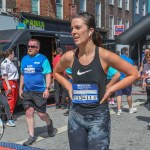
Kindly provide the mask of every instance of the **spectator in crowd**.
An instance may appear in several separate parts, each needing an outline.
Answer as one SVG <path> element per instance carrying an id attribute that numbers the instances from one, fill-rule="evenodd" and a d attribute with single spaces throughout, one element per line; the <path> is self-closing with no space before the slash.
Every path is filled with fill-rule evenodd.
<path id="1" fill-rule="evenodd" d="M 146 48 L 144 51 L 144 55 L 142 59 L 141 65 L 139 71 L 139 72 L 142 76 L 143 69 L 143 65 L 147 63 L 146 58 L 145 56 L 148 51 L 150 51 L 150 49 Z"/>
<path id="2" fill-rule="evenodd" d="M 118 109 L 117 115 L 122 115 L 121 103 L 122 101 L 122 96 L 125 95 L 127 96 L 127 100 L 129 107 L 129 113 L 131 114 L 137 112 L 137 108 L 132 107 L 132 98 L 131 94 L 132 90 L 132 84 L 127 87 L 117 91 L 116 92 L 117 105 Z M 120 57 L 124 60 L 126 61 L 132 65 L 133 65 L 133 61 L 128 57 L 128 49 L 125 47 L 124 46 L 121 50 L 121 55 Z M 124 80 L 127 76 L 127 75 L 122 72 L 120 72 L 120 81 Z"/>
<path id="3" fill-rule="evenodd" d="M 145 53 L 145 58 L 147 63 L 145 63 L 143 64 L 142 79 L 143 79 L 142 86 L 144 89 L 146 87 L 147 98 L 147 102 L 149 105 L 150 107 L 150 51 L 147 51 L 146 55 Z"/>
<path id="4" fill-rule="evenodd" d="M 52 73 L 50 65 L 48 60 L 44 55 L 40 54 L 39 53 L 40 47 L 40 43 L 38 40 L 34 39 L 30 39 L 28 43 L 28 55 L 24 56 L 21 62 L 21 70 L 20 85 L 19 94 L 20 96 L 23 100 L 23 105 L 25 109 L 26 113 L 26 120 L 29 133 L 29 139 L 22 144 L 26 146 L 30 145 L 37 140 L 36 139 L 34 133 L 34 111 L 36 110 L 37 113 L 41 120 L 46 122 L 47 126 L 48 135 L 51 137 L 54 136 L 54 131 L 52 119 L 50 119 L 50 117 L 46 112 L 47 99 L 49 96 L 49 89 L 51 82 L 51 76 L 50 74 Z"/>
<path id="5" fill-rule="evenodd" d="M 113 92 L 126 87 L 130 85 L 139 77 L 138 72 L 132 65 L 127 62 L 123 60 L 117 55 L 101 47 L 101 36 L 97 30 L 96 31 L 96 26 L 94 16 L 86 12 L 83 12 L 73 17 L 71 24 L 72 29 L 71 33 L 78 48 L 74 50 L 66 52 L 61 58 L 57 64 L 55 70 L 55 76 L 56 80 L 66 88 L 72 101 L 71 109 L 69 113 L 68 128 L 68 133 L 70 148 L 70 150 L 108 150 L 110 141 L 110 116 L 108 104 L 107 100 Z M 108 69 L 111 66 L 119 71 L 123 72 L 128 75 L 122 80 L 116 83 L 111 86 L 106 90 L 106 76 Z M 68 68 L 72 68 L 72 84 L 61 74 Z"/>
<path id="6" fill-rule="evenodd" d="M 120 73 L 115 69 L 111 67 L 109 67 L 107 74 L 107 83 L 109 84 L 106 85 L 106 89 L 113 85 L 114 84 L 119 81 L 120 75 Z M 115 94 L 114 92 L 109 98 L 109 104 L 110 104 L 114 105 L 115 104 L 114 100 Z"/>
<path id="7" fill-rule="evenodd" d="M 2 103 L 2 107 L 4 107 L 5 112 L 7 119 L 6 125 L 10 127 L 15 127 L 15 123 L 11 120 L 10 108 L 8 102 L 8 101 L 4 93 L 0 93 L 0 106 Z M 2 126 L 3 122 L 1 118 L 0 119 L 0 126 Z"/>
<path id="8" fill-rule="evenodd" d="M 143 75 L 143 68 L 145 64 L 147 64 L 146 56 L 145 56 L 148 51 L 149 53 L 150 49 L 146 48 L 144 51 L 144 55 L 142 59 L 141 68 L 140 66 L 139 73 L 141 74 L 141 78 L 143 78 L 143 76 L 145 73 Z M 148 97 L 147 100 L 144 105 L 146 105 L 150 102 L 148 102 Z M 146 87 L 146 91 L 147 95 L 149 94 L 147 93 L 148 91 Z M 143 84 L 142 87 L 144 87 Z M 143 89 L 144 91 L 144 88 Z"/>
<path id="9" fill-rule="evenodd" d="M 67 107 L 66 100 L 67 96 L 67 92 L 65 88 L 56 80 L 54 75 L 53 74 L 54 82 L 54 92 L 56 107 L 56 109 L 63 108 L 61 109 L 66 109 Z M 63 54 L 63 50 L 61 48 L 57 48 L 56 52 L 56 56 L 54 58 L 52 62 L 53 68 L 54 71 L 56 65 L 59 61 L 61 57 Z"/>
<path id="10" fill-rule="evenodd" d="M 19 77 L 17 68 L 16 67 L 13 62 L 14 56 L 14 51 L 13 49 L 9 49 L 7 50 L 3 53 L 3 57 L 5 58 L 3 62 L 1 64 L 1 73 L 3 80 L 4 78 L 3 83 L 3 87 L 6 93 L 6 94 L 10 108 L 11 118 L 12 116 L 17 102 L 18 96 L 18 83 L 17 81 Z M 15 124 L 13 120 L 12 119 L 12 124 Z"/>

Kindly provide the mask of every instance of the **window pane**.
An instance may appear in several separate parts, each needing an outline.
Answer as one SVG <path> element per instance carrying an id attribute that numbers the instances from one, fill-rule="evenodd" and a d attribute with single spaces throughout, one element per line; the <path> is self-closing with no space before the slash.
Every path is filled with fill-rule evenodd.
<path id="1" fill-rule="evenodd" d="M 82 12 L 86 11 L 85 6 L 86 8 L 85 4 L 86 6 L 85 0 L 80 0 L 80 12 Z"/>
<path id="2" fill-rule="evenodd" d="M 114 0 L 109 0 L 109 4 L 114 4 Z"/>
<path id="3" fill-rule="evenodd" d="M 2 0 L 0 0 L 0 8 L 2 8 Z"/>
<path id="4" fill-rule="evenodd" d="M 39 0 L 32 0 L 31 4 L 32 6 L 32 13 L 37 14 L 39 14 L 39 11 L 38 6 Z"/>
<path id="5" fill-rule="evenodd" d="M 62 14 L 62 0 L 56 0 L 56 17 L 60 19 L 63 19 Z"/>
<path id="6" fill-rule="evenodd" d="M 95 16 L 96 20 L 96 25 L 97 27 L 101 27 L 101 6 L 99 2 L 96 2 L 96 18 Z"/>

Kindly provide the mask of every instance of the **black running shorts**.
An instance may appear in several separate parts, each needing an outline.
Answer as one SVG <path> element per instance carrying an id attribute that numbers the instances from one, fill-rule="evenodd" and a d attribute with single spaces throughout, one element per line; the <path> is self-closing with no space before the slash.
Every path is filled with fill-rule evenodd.
<path id="1" fill-rule="evenodd" d="M 29 92 L 24 92 L 23 95 L 23 105 L 24 109 L 31 107 L 33 107 L 36 111 L 44 113 L 46 112 L 47 98 L 46 100 L 43 96 L 43 92 L 35 92 L 31 91 Z"/>

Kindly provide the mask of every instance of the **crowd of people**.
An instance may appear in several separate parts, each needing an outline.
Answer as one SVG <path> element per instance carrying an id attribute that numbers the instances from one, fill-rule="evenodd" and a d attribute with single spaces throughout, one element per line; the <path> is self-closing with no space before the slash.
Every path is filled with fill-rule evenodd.
<path id="1" fill-rule="evenodd" d="M 117 115 L 122 115 L 121 103 L 123 95 L 126 95 L 130 114 L 137 112 L 137 108 L 132 107 L 132 99 L 131 95 L 132 89 L 132 83 L 140 78 L 140 74 L 143 81 L 142 88 L 146 87 L 147 97 L 147 104 L 150 104 L 150 50 L 146 49 L 145 56 L 143 60 L 139 71 L 134 65 L 132 60 L 128 56 L 128 49 L 125 47 L 121 49 L 121 54 L 120 56 L 107 50 L 102 47 L 102 43 L 101 36 L 96 29 L 94 16 L 86 12 L 83 12 L 72 18 L 71 25 L 71 33 L 78 48 L 64 53 L 61 48 L 56 48 L 56 55 L 52 61 L 52 68 L 47 57 L 39 53 L 40 47 L 40 43 L 38 40 L 34 39 L 29 40 L 28 45 L 28 51 L 21 61 L 21 66 L 20 85 L 18 90 L 18 84 L 17 80 L 19 79 L 17 67 L 13 64 L 14 52 L 11 48 L 1 54 L 4 59 L 1 63 L 1 72 L 3 80 L 3 87 L 5 91 L 0 94 L 0 99 L 5 108 L 5 110 L 7 117 L 7 121 L 6 125 L 14 127 L 15 123 L 12 116 L 13 116 L 14 111 L 18 97 L 18 91 L 24 107 L 29 136 L 28 140 L 23 143 L 24 146 L 30 145 L 36 141 L 36 138 L 34 134 L 34 127 L 35 123 L 34 118 L 35 111 L 36 111 L 41 120 L 46 122 L 47 128 L 47 132 L 50 137 L 55 136 L 55 130 L 53 126 L 53 122 L 46 110 L 47 100 L 49 97 L 49 92 L 52 81 L 54 85 L 55 109 L 67 109 L 64 115 L 68 116 L 68 134 L 70 149 L 73 150 L 109 150 L 111 125 L 109 109 L 109 104 L 115 104 L 115 98 L 117 102 Z"/>

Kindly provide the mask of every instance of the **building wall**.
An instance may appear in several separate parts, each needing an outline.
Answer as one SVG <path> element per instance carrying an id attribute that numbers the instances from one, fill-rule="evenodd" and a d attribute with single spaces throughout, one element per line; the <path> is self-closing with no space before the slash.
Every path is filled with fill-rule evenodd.
<path id="1" fill-rule="evenodd" d="M 63 12 L 64 20 L 70 20 L 71 18 L 71 12 L 72 0 L 64 0 L 63 3 L 63 9 L 64 7 Z"/>
<path id="2" fill-rule="evenodd" d="M 8 9 L 12 9 L 16 7 L 16 1 L 14 0 L 6 0 L 6 8 Z"/>
<path id="3" fill-rule="evenodd" d="M 105 27 L 106 22 L 105 21 L 105 12 L 104 14 L 105 10 L 105 0 L 86 0 L 86 11 L 95 16 L 96 12 L 95 11 L 96 1 L 100 2 L 101 4 L 101 26 L 104 27 Z M 77 6 L 77 13 L 80 13 L 80 0 L 74 0 L 74 2 Z"/>
<path id="4" fill-rule="evenodd" d="M 107 23 L 107 27 L 109 27 L 109 17 L 110 15 L 114 16 L 114 24 L 118 25 L 117 24 L 117 20 L 118 16 L 120 18 L 122 18 L 122 22 L 124 25 L 125 21 L 125 20 L 129 20 L 129 24 L 131 27 L 132 21 L 132 16 L 131 18 L 132 14 L 132 4 L 130 0 L 129 11 L 127 10 L 125 10 L 125 1 L 123 0 L 122 3 L 123 1 L 122 6 L 122 8 L 118 8 L 118 1 L 116 0 L 114 0 L 114 5 L 111 5 L 107 3 L 107 9 L 106 14 L 107 18 L 106 16 Z"/>
<path id="5" fill-rule="evenodd" d="M 148 4 L 148 2 L 149 0 L 139 0 L 139 14 L 136 14 L 135 10 L 136 4 L 136 0 L 133 0 L 133 6 L 132 10 L 133 8 L 133 13 L 132 18 L 133 16 L 132 21 L 133 19 L 133 25 L 135 23 L 143 17 L 142 10 L 144 9 L 142 7 L 144 2 L 145 2 L 147 7 L 146 8 L 146 12 L 148 12 L 148 8 L 150 9 L 150 6 L 149 7 Z M 149 1 L 149 6 L 150 5 L 150 3 Z"/>
<path id="6" fill-rule="evenodd" d="M 54 18 L 56 18 L 56 0 L 40 0 L 40 16 L 44 16 Z M 31 2 L 33 0 L 6 0 L 8 1 L 7 4 L 8 7 L 13 9 L 14 8 L 18 8 L 19 11 L 22 12 L 32 13 Z M 63 16 L 64 14 L 63 19 L 65 20 L 69 20 L 70 18 L 70 5 L 72 1 L 73 0 L 63 0 Z"/>
<path id="7" fill-rule="evenodd" d="M 109 33 L 109 16 L 113 16 L 114 18 L 114 25 L 115 25 L 119 24 L 117 22 L 117 18 L 121 18 L 122 20 L 122 24 L 125 24 L 125 20 L 128 20 L 129 22 L 129 26 L 133 25 L 132 24 L 132 2 L 133 1 L 129 0 L 129 10 L 125 10 L 125 0 L 122 0 L 122 8 L 119 8 L 118 5 L 118 0 L 114 0 L 114 5 L 109 4 L 107 0 L 106 7 L 106 11 L 107 9 L 106 14 L 106 27 L 108 30 Z"/>

